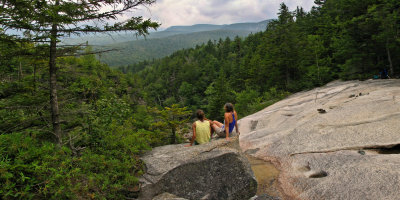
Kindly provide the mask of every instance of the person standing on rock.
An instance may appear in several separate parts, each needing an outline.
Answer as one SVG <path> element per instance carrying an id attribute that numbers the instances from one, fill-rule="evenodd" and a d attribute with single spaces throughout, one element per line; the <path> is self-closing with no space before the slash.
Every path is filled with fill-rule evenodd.
<path id="1" fill-rule="evenodd" d="M 199 121 L 194 122 L 192 126 L 193 131 L 193 135 L 191 141 L 191 143 L 185 147 L 189 147 L 193 145 L 193 144 L 197 145 L 204 144 L 210 142 L 211 138 L 211 135 L 213 131 L 212 126 L 213 126 L 213 122 L 212 121 L 207 119 L 205 116 L 204 112 L 202 110 L 198 110 L 196 113 L 198 120 Z"/>
<path id="2" fill-rule="evenodd" d="M 225 112 L 224 117 L 224 124 L 221 123 L 217 121 L 213 121 L 213 128 L 218 136 L 226 139 L 229 140 L 232 135 L 234 128 L 236 128 L 236 132 L 239 136 L 240 134 L 238 127 L 237 122 L 238 119 L 237 114 L 232 103 L 226 103 L 224 107 Z"/>

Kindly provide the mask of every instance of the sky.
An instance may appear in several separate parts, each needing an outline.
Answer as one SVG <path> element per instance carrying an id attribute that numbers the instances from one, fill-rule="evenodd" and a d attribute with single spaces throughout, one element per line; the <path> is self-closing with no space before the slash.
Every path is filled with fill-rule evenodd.
<path id="1" fill-rule="evenodd" d="M 296 9 L 297 6 L 303 7 L 306 11 L 310 10 L 313 5 L 314 0 L 157 0 L 156 3 L 146 8 L 141 8 L 134 11 L 134 15 L 141 15 L 145 17 L 161 23 L 162 24 L 161 28 L 164 29 L 171 26 L 180 25 L 207 24 L 228 24 L 244 22 L 257 22 L 269 19 L 277 18 L 277 14 L 281 3 L 284 2 L 292 10 Z"/>
<path id="2" fill-rule="evenodd" d="M 157 22 L 161 23 L 161 27 L 157 30 L 163 30 L 171 26 L 202 24 L 227 24 L 247 22 L 259 22 L 264 20 L 277 18 L 277 14 L 281 3 L 284 2 L 291 10 L 295 10 L 297 6 L 303 7 L 308 12 L 314 4 L 314 0 L 156 0 L 156 3 L 147 7 L 141 7 L 131 12 L 119 17 L 118 21 L 122 21 L 134 16 L 143 16 Z M 112 10 L 112 7 L 103 8 L 101 11 Z M 15 34 L 19 33 L 12 30 L 8 32 Z"/>

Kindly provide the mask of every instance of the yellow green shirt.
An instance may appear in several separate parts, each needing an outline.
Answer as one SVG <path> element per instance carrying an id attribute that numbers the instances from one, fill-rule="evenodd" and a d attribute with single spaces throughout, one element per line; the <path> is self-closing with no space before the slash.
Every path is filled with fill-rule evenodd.
<path id="1" fill-rule="evenodd" d="M 208 143 L 210 140 L 210 134 L 211 136 L 210 127 L 210 122 L 207 120 L 206 120 L 202 122 L 200 121 L 196 121 L 196 137 L 195 141 L 199 144 L 201 144 Z"/>

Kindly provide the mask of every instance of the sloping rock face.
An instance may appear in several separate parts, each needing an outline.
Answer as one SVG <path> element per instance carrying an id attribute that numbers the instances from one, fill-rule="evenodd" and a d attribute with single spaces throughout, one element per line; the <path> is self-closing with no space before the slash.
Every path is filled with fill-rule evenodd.
<path id="1" fill-rule="evenodd" d="M 153 200 L 186 200 L 188 199 L 181 198 L 176 196 L 169 193 L 164 193 L 162 194 L 157 196 L 152 199 Z"/>
<path id="2" fill-rule="evenodd" d="M 333 82 L 324 87 L 318 88 L 311 91 L 296 94 L 240 121 L 241 134 L 240 139 L 240 145 L 243 150 L 255 157 L 273 162 L 281 171 L 279 179 L 281 193 L 285 195 L 283 199 L 310 199 L 314 200 L 329 199 L 350 199 L 354 200 L 377 199 L 400 199 L 400 157 L 399 153 L 400 135 L 400 80 L 385 80 L 371 81 Z"/>
<path id="3" fill-rule="evenodd" d="M 208 144 L 189 147 L 185 147 L 182 145 L 173 145 L 156 148 L 142 158 L 146 165 L 147 170 L 145 175 L 141 179 L 142 186 L 139 199 L 150 199 L 163 193 L 169 193 L 185 199 L 191 199 L 240 200 L 249 199 L 255 195 L 257 190 L 257 183 L 245 156 L 235 148 L 237 142 L 230 143 L 223 140 L 219 140 Z"/>

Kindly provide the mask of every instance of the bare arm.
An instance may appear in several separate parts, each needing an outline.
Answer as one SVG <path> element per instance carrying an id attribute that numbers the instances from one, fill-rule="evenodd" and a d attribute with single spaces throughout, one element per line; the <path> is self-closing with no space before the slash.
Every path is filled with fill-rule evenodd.
<path id="1" fill-rule="evenodd" d="M 193 135 L 189 145 L 184 146 L 186 147 L 194 146 L 193 145 L 193 144 L 196 138 L 196 123 L 193 123 L 192 127 L 193 133 Z"/>
<path id="2" fill-rule="evenodd" d="M 213 126 L 214 125 L 213 121 L 209 120 L 210 124 L 210 137 L 211 139 L 214 131 Z"/>
<path id="3" fill-rule="evenodd" d="M 225 127 L 226 139 L 229 140 L 229 114 L 226 114 L 225 112 L 225 118 L 224 123 L 225 121 Z"/>
<path id="4" fill-rule="evenodd" d="M 238 122 L 237 124 L 238 120 L 238 117 L 236 111 L 234 113 L 236 121 L 235 124 L 236 134 L 237 132 L 239 136 L 240 134 L 238 126 Z"/>

